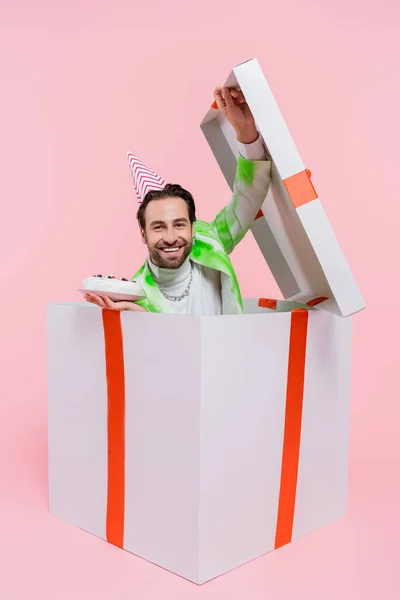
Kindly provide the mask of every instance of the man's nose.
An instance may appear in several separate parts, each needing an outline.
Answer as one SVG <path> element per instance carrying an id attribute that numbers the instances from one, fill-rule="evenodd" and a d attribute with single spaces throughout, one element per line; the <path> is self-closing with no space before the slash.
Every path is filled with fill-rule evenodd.
<path id="1" fill-rule="evenodd" d="M 174 228 L 170 227 L 172 228 L 168 228 L 164 237 L 165 240 L 167 244 L 172 245 L 176 240 L 176 234 L 174 230 Z"/>

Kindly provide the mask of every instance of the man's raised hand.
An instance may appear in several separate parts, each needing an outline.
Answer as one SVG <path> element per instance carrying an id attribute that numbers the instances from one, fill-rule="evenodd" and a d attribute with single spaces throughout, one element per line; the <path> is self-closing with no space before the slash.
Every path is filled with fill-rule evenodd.
<path id="1" fill-rule="evenodd" d="M 254 118 L 242 92 L 234 88 L 230 88 L 218 86 L 214 91 L 214 97 L 218 108 L 231 124 L 235 131 L 239 141 L 246 144 L 254 142 L 258 137 L 258 132 L 256 128 Z"/>

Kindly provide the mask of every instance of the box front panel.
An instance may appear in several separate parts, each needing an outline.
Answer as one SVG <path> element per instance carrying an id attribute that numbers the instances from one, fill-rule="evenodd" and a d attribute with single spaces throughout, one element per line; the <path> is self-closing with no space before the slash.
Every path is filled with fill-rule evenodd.
<path id="1" fill-rule="evenodd" d="M 347 497 L 349 406 L 350 384 L 351 342 L 351 320 L 334 316 L 321 310 L 309 313 L 307 340 L 306 365 L 301 430 L 301 437 L 293 533 L 293 539 L 308 533 L 340 517 L 345 513 Z"/>
<path id="2" fill-rule="evenodd" d="M 291 313 L 202 318 L 202 412 L 200 502 L 200 549 L 201 581 L 205 581 L 273 549 L 275 541 L 282 457 L 290 323 L 291 315 Z"/>
<path id="3" fill-rule="evenodd" d="M 105 370 L 104 342 L 101 310 L 90 305 L 66 304 L 49 304 L 47 315 L 48 418 L 48 437 L 50 510 L 52 514 L 100 537 L 105 539 L 107 483 L 107 395 Z"/>
<path id="4" fill-rule="evenodd" d="M 146 315 L 129 313 L 122 316 L 124 346 L 126 401 L 125 436 L 125 471 L 126 475 L 124 548 L 165 568 L 193 581 L 198 582 L 198 521 L 200 430 L 200 318 L 171 315 Z"/>

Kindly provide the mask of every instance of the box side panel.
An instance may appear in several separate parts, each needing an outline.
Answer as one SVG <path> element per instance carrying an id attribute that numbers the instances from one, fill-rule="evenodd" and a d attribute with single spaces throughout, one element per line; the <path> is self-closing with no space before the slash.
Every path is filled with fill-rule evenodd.
<path id="1" fill-rule="evenodd" d="M 345 317 L 365 308 L 363 299 L 342 251 L 320 201 L 316 200 L 298 208 L 297 212 L 315 253 L 322 268 L 342 315 Z"/>
<path id="2" fill-rule="evenodd" d="M 280 174 L 283 179 L 301 171 L 305 168 L 296 146 L 275 99 L 257 60 L 252 60 L 237 66 L 234 70 L 239 86 L 243 91 L 247 101 L 251 108 L 254 118 Z"/>
<path id="3" fill-rule="evenodd" d="M 276 171 L 272 169 L 271 185 L 266 199 L 262 207 L 263 215 L 255 220 L 252 225 L 251 230 L 268 266 L 278 285 L 281 291 L 282 295 L 286 298 L 292 297 L 301 291 L 300 284 L 303 284 L 301 267 L 299 267 L 296 254 L 291 253 L 291 246 L 286 231 L 291 221 L 290 219 L 281 219 L 282 211 L 280 211 L 274 195 L 276 180 Z M 274 221 L 273 215 L 277 217 Z"/>
<path id="4" fill-rule="evenodd" d="M 283 181 L 274 163 L 271 168 L 271 182 L 268 195 L 262 207 L 263 215 L 253 223 L 252 231 L 266 261 L 270 264 L 271 271 L 276 279 L 285 298 L 290 298 L 300 292 L 307 293 L 314 296 L 332 296 L 329 285 L 299 216 L 298 212 L 288 194 Z M 275 240 L 283 255 L 286 262 L 277 262 L 264 245 L 265 225 L 261 228 L 265 220 Z M 290 274 L 294 277 L 297 287 L 290 283 Z"/>
<path id="5" fill-rule="evenodd" d="M 125 535 L 124 548 L 192 581 L 198 582 L 198 530 L 200 411 L 200 324 L 198 318 L 169 315 L 147 315 L 129 313 L 123 315 L 123 334 L 125 353 L 126 399 L 125 462 L 126 481 L 125 498 Z"/>
<path id="6" fill-rule="evenodd" d="M 48 305 L 47 318 L 48 417 L 49 487 L 51 513 L 105 540 L 107 477 L 107 442 L 106 438 L 107 416 L 107 392 L 106 387 L 104 342 L 101 310 L 94 307 L 83 307 L 71 304 Z"/>
<path id="7" fill-rule="evenodd" d="M 293 539 L 308 533 L 340 517 L 345 513 L 347 497 L 349 405 L 352 319 L 345 319 L 320 311 L 309 313 L 305 381 L 303 405 L 302 430 L 293 535 Z"/>
<path id="8" fill-rule="evenodd" d="M 202 319 L 202 418 L 201 441 L 200 514 L 200 577 L 203 582 L 274 549 L 280 482 L 286 394 L 290 314 L 264 314 Z"/>

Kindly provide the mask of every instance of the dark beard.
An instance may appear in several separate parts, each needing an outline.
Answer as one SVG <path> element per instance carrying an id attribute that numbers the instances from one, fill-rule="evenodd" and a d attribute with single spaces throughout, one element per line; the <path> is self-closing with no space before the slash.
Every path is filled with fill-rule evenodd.
<path id="1" fill-rule="evenodd" d="M 185 262 L 191 251 L 193 245 L 189 244 L 185 246 L 181 258 L 174 260 L 173 254 L 169 260 L 163 255 L 162 251 L 155 248 L 150 253 L 150 258 L 153 264 L 158 267 L 162 268 L 171 269 L 177 269 Z"/>

